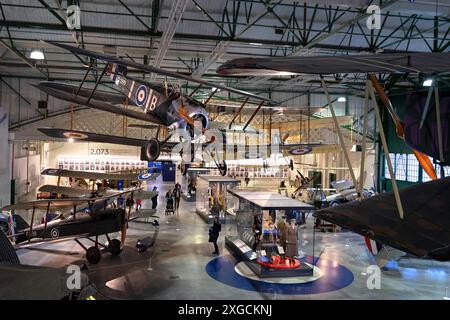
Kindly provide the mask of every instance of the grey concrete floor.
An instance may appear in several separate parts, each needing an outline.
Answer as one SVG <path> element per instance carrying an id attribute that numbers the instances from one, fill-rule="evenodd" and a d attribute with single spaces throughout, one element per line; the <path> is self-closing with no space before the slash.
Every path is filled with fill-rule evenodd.
<path id="1" fill-rule="evenodd" d="M 208 241 L 208 226 L 195 212 L 195 203 L 182 201 L 178 215 L 164 215 L 165 203 L 164 199 L 165 191 L 174 184 L 159 182 L 148 184 L 148 190 L 157 184 L 160 192 L 158 212 L 161 218 L 158 237 L 155 246 L 141 254 L 134 248 L 137 240 L 154 233 L 154 227 L 149 224 L 137 222 L 130 223 L 126 245 L 121 255 L 116 258 L 106 253 L 98 265 L 89 265 L 88 276 L 96 286 L 102 298 L 109 299 L 236 299 L 252 300 L 269 299 L 444 299 L 450 295 L 450 264 L 411 258 L 400 258 L 397 269 L 381 274 L 381 289 L 368 290 L 367 285 L 367 267 L 375 263 L 374 259 L 370 256 L 361 236 L 348 232 L 328 233 L 316 232 L 315 245 L 316 256 L 322 251 L 321 258 L 341 264 L 351 270 L 354 276 L 353 283 L 342 289 L 325 293 L 306 295 L 290 295 L 270 294 L 244 290 L 229 286 L 213 279 L 205 271 L 206 264 L 215 258 L 211 255 L 214 247 Z M 84 252 L 73 240 L 54 243 L 43 243 L 28 249 L 22 249 L 17 252 L 23 264 L 39 265 L 63 268 L 70 264 L 81 265 L 84 261 Z M 313 218 L 309 216 L 307 226 L 301 237 L 300 249 L 309 254 L 313 238 L 312 228 Z M 220 240 L 220 250 L 222 255 L 229 254 L 224 245 L 224 236 L 233 232 L 231 225 L 224 225 Z M 144 208 L 150 205 L 144 200 Z"/>

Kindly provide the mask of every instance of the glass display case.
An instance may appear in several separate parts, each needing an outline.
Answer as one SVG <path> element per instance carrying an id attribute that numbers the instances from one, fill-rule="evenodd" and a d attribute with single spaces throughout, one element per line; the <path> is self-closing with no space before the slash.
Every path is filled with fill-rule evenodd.
<path id="1" fill-rule="evenodd" d="M 225 222 L 225 217 L 227 209 L 227 205 L 230 203 L 227 199 L 227 190 L 234 190 L 239 184 L 241 180 L 221 176 L 199 175 L 198 177 L 196 191 L 196 212 L 206 221 L 204 222 L 212 223 L 213 219 L 213 214 L 218 214 L 221 222 L 223 225 Z M 216 202 L 217 213 L 212 213 L 212 208 Z"/>
<path id="2" fill-rule="evenodd" d="M 233 232 L 225 237 L 226 245 L 237 258 L 244 261 L 253 272 L 260 277 L 279 277 L 308 276 L 313 275 L 313 266 L 305 260 L 307 256 L 314 257 L 314 232 L 312 241 L 306 241 L 303 229 L 299 227 L 303 222 L 302 216 L 307 212 L 313 212 L 315 207 L 291 198 L 280 195 L 276 193 L 256 191 L 228 190 L 239 202 L 236 214 L 236 225 Z"/>
<path id="3" fill-rule="evenodd" d="M 196 198 L 197 190 L 197 184 L 198 178 L 200 175 L 204 175 L 209 174 L 210 170 L 205 168 L 196 168 L 192 167 L 194 168 L 188 168 L 187 171 L 186 175 L 184 177 L 182 187 L 182 196 L 185 201 L 191 202 L 195 202 L 197 197 Z"/>

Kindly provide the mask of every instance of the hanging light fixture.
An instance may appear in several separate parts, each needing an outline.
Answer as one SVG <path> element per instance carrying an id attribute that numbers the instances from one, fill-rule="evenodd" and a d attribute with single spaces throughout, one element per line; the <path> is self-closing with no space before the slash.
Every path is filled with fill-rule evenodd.
<path id="1" fill-rule="evenodd" d="M 426 79 L 424 82 L 423 80 L 423 85 L 424 87 L 428 87 L 432 86 L 433 82 L 434 81 L 430 78 Z"/>
<path id="2" fill-rule="evenodd" d="M 38 60 L 44 60 L 45 58 L 43 51 L 40 49 L 35 49 L 31 52 L 30 57 L 31 59 Z"/>

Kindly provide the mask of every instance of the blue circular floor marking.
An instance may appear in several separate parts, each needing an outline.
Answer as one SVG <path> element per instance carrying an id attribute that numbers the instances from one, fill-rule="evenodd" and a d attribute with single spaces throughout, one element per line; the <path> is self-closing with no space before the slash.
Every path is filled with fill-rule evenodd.
<path id="1" fill-rule="evenodd" d="M 315 294 L 333 291 L 341 289 L 351 284 L 354 279 L 353 273 L 348 268 L 329 260 L 320 259 L 317 265 L 323 272 L 323 276 L 314 281 L 304 283 L 290 284 L 278 284 L 261 281 L 253 280 L 242 276 L 235 271 L 235 265 L 239 262 L 230 255 L 218 257 L 212 260 L 206 265 L 205 269 L 209 276 L 218 281 L 233 287 L 239 288 L 245 290 L 267 293 L 273 293 L 291 295 Z M 313 258 L 310 256 L 301 260 L 311 263 Z M 315 258 L 313 263 L 317 264 L 317 258 Z"/>

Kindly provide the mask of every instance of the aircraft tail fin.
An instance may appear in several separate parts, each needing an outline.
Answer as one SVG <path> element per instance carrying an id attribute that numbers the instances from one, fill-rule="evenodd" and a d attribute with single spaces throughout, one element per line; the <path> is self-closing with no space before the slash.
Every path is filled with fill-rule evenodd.
<path id="1" fill-rule="evenodd" d="M 19 215 L 15 215 L 14 217 L 15 225 L 15 229 L 17 232 L 18 230 L 20 234 L 15 237 L 15 243 L 18 244 L 28 240 L 28 237 L 23 232 L 27 231 L 29 229 L 30 225 Z"/>

